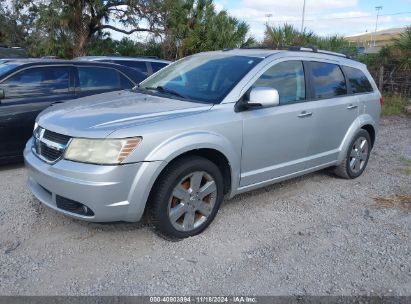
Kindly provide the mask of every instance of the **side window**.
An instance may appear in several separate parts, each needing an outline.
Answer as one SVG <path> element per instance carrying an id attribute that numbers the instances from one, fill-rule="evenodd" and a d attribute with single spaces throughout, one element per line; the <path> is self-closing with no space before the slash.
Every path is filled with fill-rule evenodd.
<path id="1" fill-rule="evenodd" d="M 121 73 L 119 71 L 120 80 L 121 84 L 121 88 L 124 89 L 131 89 L 136 85 L 132 82 L 125 76 Z"/>
<path id="2" fill-rule="evenodd" d="M 117 61 L 113 61 L 114 63 L 122 65 L 125 65 L 129 67 L 137 70 L 142 73 L 147 77 L 148 75 L 147 66 L 145 61 L 135 61 L 119 60 Z"/>
<path id="3" fill-rule="evenodd" d="M 59 94 L 67 94 L 69 91 L 69 67 L 51 67 L 30 68 L 17 73 L 0 84 L 0 88 L 4 89 L 6 94 L 6 99 L 17 98 L 49 96 Z"/>
<path id="4" fill-rule="evenodd" d="M 113 90 L 120 90 L 122 87 L 122 83 L 121 74 L 116 70 L 111 68 L 91 67 L 84 67 L 78 66 L 79 87 L 81 91 Z"/>
<path id="5" fill-rule="evenodd" d="M 348 94 L 347 93 L 347 88 L 345 79 L 340 67 L 338 65 L 334 64 L 318 62 L 308 62 L 311 72 L 311 79 L 314 97 L 316 99 L 325 99 Z"/>
<path id="6" fill-rule="evenodd" d="M 153 72 L 154 73 L 160 70 L 169 64 L 165 63 L 159 62 L 151 62 L 151 64 Z"/>
<path id="7" fill-rule="evenodd" d="M 306 98 L 304 72 L 302 61 L 285 61 L 277 64 L 270 68 L 254 83 L 253 87 L 270 87 L 275 89 L 278 91 L 280 99 L 280 104 L 287 104 L 296 102 L 307 99 Z"/>
<path id="8" fill-rule="evenodd" d="M 369 81 L 365 75 L 362 71 L 358 69 L 345 66 L 343 68 L 346 74 L 351 88 L 351 92 L 354 93 L 360 93 L 371 92 L 374 90 L 373 89 Z"/>

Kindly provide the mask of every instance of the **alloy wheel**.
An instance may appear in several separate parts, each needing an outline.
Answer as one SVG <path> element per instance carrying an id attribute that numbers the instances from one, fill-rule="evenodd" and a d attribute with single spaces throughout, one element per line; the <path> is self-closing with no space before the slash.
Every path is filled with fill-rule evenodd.
<path id="1" fill-rule="evenodd" d="M 202 171 L 195 171 L 181 179 L 174 188 L 170 197 L 168 207 L 168 214 L 170 222 L 176 230 L 185 232 L 193 230 L 205 223 L 212 212 L 217 198 L 217 188 L 216 183 L 212 176 L 206 172 Z"/>
<path id="2" fill-rule="evenodd" d="M 349 164 L 351 171 L 356 174 L 360 172 L 362 170 L 366 164 L 368 157 L 368 153 L 369 147 L 368 140 L 364 137 L 360 136 L 354 143 L 352 147 L 351 154 L 350 152 Z"/>

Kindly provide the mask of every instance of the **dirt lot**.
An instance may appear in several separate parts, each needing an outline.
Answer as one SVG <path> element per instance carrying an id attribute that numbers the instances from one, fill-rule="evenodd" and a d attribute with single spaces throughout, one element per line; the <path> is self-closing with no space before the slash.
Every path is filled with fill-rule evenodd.
<path id="1" fill-rule="evenodd" d="M 0 295 L 160 295 L 164 294 L 217 295 L 245 294 L 254 295 L 288 295 L 292 294 L 333 295 L 411 295 L 411 205 L 411 120 L 402 116 L 383 120 L 380 132 L 367 169 L 362 177 L 349 181 L 336 178 L 326 170 L 245 194 L 224 203 L 215 221 L 202 235 L 176 243 L 168 242 L 158 237 L 150 227 L 133 224 L 120 223 L 104 225 L 87 223 L 65 217 L 43 206 L 30 195 L 26 188 L 26 172 L 23 165 L 0 167 Z"/>

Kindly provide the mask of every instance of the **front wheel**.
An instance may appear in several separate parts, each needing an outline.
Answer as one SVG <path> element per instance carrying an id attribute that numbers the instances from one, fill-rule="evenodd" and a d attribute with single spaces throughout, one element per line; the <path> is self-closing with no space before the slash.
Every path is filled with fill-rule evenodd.
<path id="1" fill-rule="evenodd" d="M 353 139 L 347 152 L 347 154 L 343 162 L 334 170 L 335 174 L 341 177 L 348 179 L 353 179 L 358 177 L 362 174 L 366 167 L 368 162 L 371 149 L 371 142 L 370 137 L 367 131 L 361 129 L 356 135 Z"/>
<path id="2" fill-rule="evenodd" d="M 168 238 L 175 239 L 181 239 L 201 233 L 212 221 L 216 215 L 223 198 L 223 177 L 218 167 L 212 162 L 204 158 L 196 156 L 191 156 L 177 160 L 169 165 L 156 183 L 151 200 L 151 213 L 154 226 L 160 234 Z"/>

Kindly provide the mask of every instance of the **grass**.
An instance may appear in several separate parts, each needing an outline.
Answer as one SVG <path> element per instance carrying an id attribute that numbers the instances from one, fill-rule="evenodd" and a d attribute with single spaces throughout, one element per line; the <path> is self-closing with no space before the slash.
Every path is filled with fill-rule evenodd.
<path id="1" fill-rule="evenodd" d="M 384 103 L 382 109 L 382 115 L 385 116 L 390 116 L 397 115 L 401 114 L 405 112 L 405 108 L 407 105 L 411 105 L 410 98 L 394 95 L 387 95 L 389 96 L 384 96 Z"/>
<path id="2" fill-rule="evenodd" d="M 409 210 L 411 210 L 411 195 L 403 194 L 401 195 L 396 195 L 389 197 L 378 197 L 374 198 L 374 199 L 379 206 L 387 208 L 392 207 L 400 207 Z"/>
<path id="3" fill-rule="evenodd" d="M 411 175 L 411 159 L 409 159 L 406 157 L 402 155 L 400 157 L 400 162 L 405 166 L 400 168 L 401 173 L 405 174 L 406 175 Z"/>

